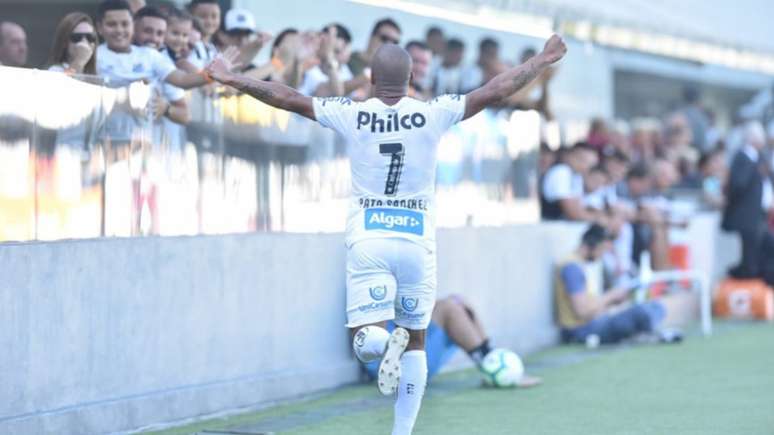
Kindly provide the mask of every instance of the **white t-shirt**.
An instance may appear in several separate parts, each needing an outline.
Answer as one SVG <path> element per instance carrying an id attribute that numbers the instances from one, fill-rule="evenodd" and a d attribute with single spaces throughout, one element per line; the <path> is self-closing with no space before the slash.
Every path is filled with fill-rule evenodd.
<path id="1" fill-rule="evenodd" d="M 461 92 L 469 92 L 479 87 L 483 84 L 484 77 L 484 73 L 482 69 L 477 65 L 473 65 L 464 69 L 461 81 Z"/>
<path id="2" fill-rule="evenodd" d="M 369 238 L 405 238 L 435 251 L 435 216 L 434 212 L 435 178 L 438 143 L 447 130 L 462 119 L 465 109 L 465 97 L 458 95 L 444 95 L 427 102 L 405 97 L 390 107 L 375 97 L 363 102 L 354 102 L 345 97 L 314 98 L 315 117 L 320 124 L 336 131 L 345 138 L 351 166 L 352 194 L 347 225 L 347 245 Z"/>
<path id="3" fill-rule="evenodd" d="M 308 96 L 313 96 L 319 86 L 329 81 L 329 77 L 323 72 L 319 66 L 316 66 L 305 73 L 303 81 L 299 89 L 299 92 Z M 339 81 L 343 82 L 351 80 L 353 76 L 350 69 L 346 64 L 342 64 L 339 68 L 338 75 Z"/>
<path id="4" fill-rule="evenodd" d="M 435 72 L 433 76 L 433 92 L 437 95 L 449 93 L 453 94 L 461 92 L 461 86 L 463 70 L 461 66 L 447 68 L 447 67 L 440 66 Z"/>
<path id="5" fill-rule="evenodd" d="M 584 187 L 582 175 L 575 173 L 567 164 L 558 164 L 549 169 L 543 180 L 543 194 L 546 200 L 552 202 L 561 200 L 574 198 L 581 199 L 584 195 Z"/>
<path id="6" fill-rule="evenodd" d="M 161 145 L 166 144 L 171 150 L 182 150 L 185 140 L 185 127 L 171 120 L 167 116 L 162 116 L 159 120 L 158 118 L 154 124 L 153 139 L 155 145 Z M 177 102 L 185 98 L 187 92 L 183 89 L 166 83 L 157 83 L 156 88 L 160 95 L 169 103 Z M 162 52 L 163 55 L 172 61 L 168 54 Z"/>
<path id="7" fill-rule="evenodd" d="M 97 74 L 106 79 L 107 86 L 115 88 L 127 86 L 135 81 L 146 80 L 153 84 L 164 82 L 169 75 L 177 69 L 169 57 L 152 48 L 131 45 L 129 53 L 121 53 L 110 50 L 105 43 L 97 48 Z"/>
<path id="8" fill-rule="evenodd" d="M 601 211 L 605 210 L 606 202 L 606 188 L 603 187 L 591 192 L 586 193 L 583 197 L 582 202 L 584 207 L 596 210 Z"/>

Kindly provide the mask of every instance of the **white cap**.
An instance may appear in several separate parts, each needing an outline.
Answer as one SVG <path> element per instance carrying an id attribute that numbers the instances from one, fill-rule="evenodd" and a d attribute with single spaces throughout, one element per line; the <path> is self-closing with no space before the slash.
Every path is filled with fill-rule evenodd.
<path id="1" fill-rule="evenodd" d="M 244 30 L 254 32 L 257 30 L 256 24 L 254 16 L 250 11 L 243 9 L 231 9 L 226 14 L 224 23 L 224 27 L 227 32 L 237 30 Z"/>

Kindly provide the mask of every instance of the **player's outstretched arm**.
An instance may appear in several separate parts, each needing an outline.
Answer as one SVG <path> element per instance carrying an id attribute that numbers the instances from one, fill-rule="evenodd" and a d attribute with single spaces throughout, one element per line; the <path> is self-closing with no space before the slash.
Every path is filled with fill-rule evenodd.
<path id="1" fill-rule="evenodd" d="M 546 43 L 542 52 L 518 67 L 511 68 L 495 77 L 483 86 L 476 89 L 467 94 L 465 112 L 463 119 L 471 117 L 487 107 L 495 104 L 517 92 L 537 77 L 551 65 L 561 59 L 567 51 L 564 41 L 557 35 L 553 35 Z"/>
<path id="2" fill-rule="evenodd" d="M 227 58 L 217 56 L 205 69 L 204 74 L 213 80 L 236 89 L 274 107 L 296 113 L 315 121 L 313 99 L 304 95 L 289 87 L 279 83 L 263 81 L 231 73 L 232 66 Z"/>

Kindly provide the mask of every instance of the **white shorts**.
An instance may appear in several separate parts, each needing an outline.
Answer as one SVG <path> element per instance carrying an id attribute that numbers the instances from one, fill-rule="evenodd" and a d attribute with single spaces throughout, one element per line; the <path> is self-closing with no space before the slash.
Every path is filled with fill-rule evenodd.
<path id="1" fill-rule="evenodd" d="M 436 257 L 434 252 L 416 243 L 398 238 L 375 238 L 356 242 L 347 251 L 347 327 L 355 327 L 393 319 L 396 325 L 409 329 L 417 330 L 426 329 L 430 323 L 436 295 Z"/>

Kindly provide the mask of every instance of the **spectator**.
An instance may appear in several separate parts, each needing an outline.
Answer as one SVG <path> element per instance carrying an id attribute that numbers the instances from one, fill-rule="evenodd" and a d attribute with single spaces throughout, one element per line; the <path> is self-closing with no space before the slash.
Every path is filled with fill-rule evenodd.
<path id="1" fill-rule="evenodd" d="M 299 86 L 304 75 L 305 65 L 317 62 L 315 55 L 318 49 L 311 35 L 303 35 L 293 28 L 289 28 L 280 32 L 274 40 L 271 51 L 271 58 L 269 62 L 254 70 L 250 71 L 247 75 L 263 80 L 279 82 L 294 88 Z"/>
<path id="2" fill-rule="evenodd" d="M 409 91 L 409 96 L 422 100 L 426 100 L 430 98 L 430 90 L 424 85 L 427 83 L 430 71 L 432 59 L 432 52 L 427 45 L 419 41 L 413 40 L 406 45 L 406 50 L 412 58 L 412 73 Z"/>
<path id="3" fill-rule="evenodd" d="M 107 79 L 109 86 L 114 87 L 126 86 L 134 82 L 144 80 L 152 82 L 165 82 L 186 89 L 204 85 L 208 82 L 203 75 L 192 73 L 187 73 L 177 69 L 169 59 L 153 48 L 145 46 L 141 47 L 132 44 L 133 30 L 133 22 L 128 3 L 124 0 L 105 0 L 99 5 L 97 24 L 98 30 L 105 42 L 97 48 L 97 70 L 99 74 Z"/>
<path id="4" fill-rule="evenodd" d="M 711 126 L 709 117 L 700 104 L 700 92 L 695 86 L 689 86 L 684 89 L 683 95 L 684 107 L 679 111 L 687 120 L 691 132 L 692 142 L 695 149 L 700 153 L 709 152 L 707 138 L 707 134 Z"/>
<path id="5" fill-rule="evenodd" d="M 194 19 L 192 21 L 192 27 L 189 34 L 187 47 L 184 47 L 181 51 L 175 64 L 180 68 L 189 72 L 198 72 L 199 70 L 192 63 L 188 61 L 189 58 L 195 50 L 197 45 L 201 42 L 202 28 L 198 20 Z"/>
<path id="6" fill-rule="evenodd" d="M 727 190 L 727 202 L 724 212 L 722 226 L 724 230 L 739 233 L 742 244 L 742 257 L 740 263 L 729 271 L 730 276 L 737 278 L 760 278 L 763 261 L 763 246 L 769 232 L 766 223 L 766 214 L 772 206 L 771 164 L 763 156 L 766 140 L 765 132 L 760 123 L 751 121 L 745 125 L 745 145 L 736 153 L 731 166 Z"/>
<path id="7" fill-rule="evenodd" d="M 77 74 L 96 75 L 96 50 L 97 36 L 92 19 L 86 14 L 79 12 L 74 12 L 65 16 L 60 22 L 55 32 L 54 39 L 47 64 L 49 70 Z"/>
<path id="8" fill-rule="evenodd" d="M 692 134 L 686 118 L 681 114 L 676 114 L 669 117 L 665 123 L 664 132 L 664 137 L 663 156 L 678 165 L 680 179 L 688 177 L 695 172 L 700 153 L 691 145 L 692 139 Z"/>
<path id="9" fill-rule="evenodd" d="M 610 179 L 609 191 L 607 197 L 610 199 L 611 203 L 615 203 L 620 193 L 625 191 L 625 179 L 630 163 L 629 158 L 622 152 L 618 150 L 614 150 L 603 155 L 603 165 Z"/>
<path id="10" fill-rule="evenodd" d="M 401 37 L 401 29 L 395 21 L 389 18 L 380 19 L 374 26 L 366 50 L 362 52 L 355 52 L 351 57 L 349 63 L 349 67 L 353 75 L 358 76 L 365 72 L 369 65 L 373 56 L 381 45 L 385 43 L 399 44 Z"/>
<path id="11" fill-rule="evenodd" d="M 195 44 L 187 60 L 197 71 L 202 69 L 214 59 L 218 52 L 212 41 L 214 36 L 220 28 L 221 22 L 221 11 L 220 6 L 217 0 L 192 0 L 188 7 L 189 11 L 199 23 L 201 27 L 201 40 Z"/>
<path id="12" fill-rule="evenodd" d="M 481 40 L 479 44 L 479 54 L 476 64 L 471 67 L 466 69 L 462 78 L 462 92 L 468 92 L 486 83 L 503 69 L 503 65 L 499 58 L 499 43 L 492 38 L 487 37 Z"/>
<path id="13" fill-rule="evenodd" d="M 7 21 L 0 21 L 0 66 L 19 67 L 24 67 L 27 62 L 27 57 L 28 51 L 26 34 L 23 28 L 15 23 Z"/>
<path id="14" fill-rule="evenodd" d="M 151 6 L 147 6 L 138 10 L 134 15 L 134 44 L 141 47 L 149 47 L 159 52 L 164 46 L 167 30 L 167 17 L 158 8 Z"/>
<path id="15" fill-rule="evenodd" d="M 666 159 L 656 159 L 653 164 L 653 181 L 654 193 L 647 199 L 648 203 L 660 209 L 665 212 L 669 212 L 670 191 L 675 184 L 679 181 L 679 175 L 675 164 Z"/>
<path id="16" fill-rule="evenodd" d="M 594 166 L 588 173 L 584 180 L 584 195 L 582 201 L 584 208 L 598 212 L 604 212 L 608 206 L 608 190 L 610 178 L 603 166 Z"/>
<path id="17" fill-rule="evenodd" d="M 425 45 L 431 50 L 433 58 L 443 56 L 446 48 L 446 41 L 443 32 L 438 26 L 433 26 L 427 29 Z"/>
<path id="18" fill-rule="evenodd" d="M 723 150 L 718 149 L 702 156 L 699 161 L 699 182 L 697 186 L 691 186 L 702 190 L 702 198 L 707 205 L 714 209 L 720 209 L 724 206 L 725 202 L 723 187 L 726 183 L 728 174 L 728 170 L 724 156 Z"/>
<path id="19" fill-rule="evenodd" d="M 95 28 L 92 19 L 86 14 L 79 12 L 71 12 L 61 19 L 56 29 L 52 46 L 46 65 L 49 71 L 62 72 L 73 75 L 96 75 L 96 46 L 97 40 Z M 55 153 L 71 151 L 75 151 L 82 158 L 89 156 L 90 151 L 97 140 L 93 131 L 98 128 L 101 116 L 95 111 L 84 118 L 76 124 L 57 129 L 56 134 L 56 146 Z M 65 173 L 66 158 L 55 158 L 55 165 Z M 93 77 L 78 77 L 86 81 L 92 81 Z M 81 179 L 76 177 L 76 183 L 80 183 Z"/>
<path id="20" fill-rule="evenodd" d="M 147 47 L 162 53 L 162 57 L 168 58 L 169 65 L 173 65 L 174 57 L 169 56 L 169 52 L 164 46 L 167 34 L 167 17 L 158 9 L 152 6 L 147 6 L 136 12 L 134 19 L 134 43 L 139 47 Z M 170 84 L 155 82 L 154 97 L 151 104 L 154 120 L 160 120 L 163 116 L 178 124 L 187 124 L 190 120 L 190 113 L 185 98 L 185 90 Z"/>
<path id="21" fill-rule="evenodd" d="M 182 11 L 176 8 L 170 8 L 168 13 L 166 37 L 164 42 L 166 54 L 174 61 L 186 58 L 190 50 L 191 37 L 194 30 L 194 19 L 188 12 Z"/>
<path id="22" fill-rule="evenodd" d="M 207 83 L 205 76 L 197 73 L 190 73 L 177 69 L 169 57 L 152 47 L 133 45 L 133 22 L 128 5 L 125 0 L 105 0 L 98 7 L 97 29 L 105 42 L 97 48 L 97 73 L 106 80 L 106 84 L 111 87 L 124 87 L 139 81 L 152 84 L 156 88 L 164 83 L 185 89 L 201 86 Z M 106 121 L 106 132 L 114 143 L 129 144 L 136 136 L 138 129 L 146 119 L 140 118 L 125 112 L 115 112 Z M 157 98 L 152 101 L 154 115 L 158 116 L 159 112 L 171 115 L 173 108 L 161 102 Z M 233 61 L 233 53 L 225 53 L 229 59 Z"/>
<path id="23" fill-rule="evenodd" d="M 584 186 L 584 177 L 598 162 L 597 152 L 585 143 L 578 143 L 565 154 L 562 162 L 553 166 L 545 175 L 542 185 L 541 208 L 542 218 L 546 220 L 571 220 L 592 221 L 598 219 L 599 215 L 589 211 L 583 206 Z"/>
<path id="24" fill-rule="evenodd" d="M 253 61 L 256 56 L 266 43 L 271 40 L 271 35 L 264 32 L 258 32 L 254 16 L 250 11 L 242 9 L 231 9 L 226 14 L 224 22 L 224 27 L 221 38 L 223 44 L 222 49 L 231 46 L 240 50 L 240 55 L 236 61 L 242 65 L 241 71 L 246 72 L 257 68 Z"/>
<path id="25" fill-rule="evenodd" d="M 637 163 L 627 172 L 625 188 L 619 197 L 618 208 L 632 222 L 633 232 L 632 261 L 639 266 L 643 251 L 652 254 L 653 269 L 659 270 L 667 268 L 669 264 L 668 253 L 668 236 L 667 217 L 664 211 L 656 207 L 649 201 L 654 189 L 654 178 L 650 167 L 641 163 Z"/>
<path id="26" fill-rule="evenodd" d="M 436 26 L 433 26 L 428 29 L 426 34 L 425 43 L 431 51 L 431 59 L 426 77 L 422 83 L 423 88 L 429 90 L 432 88 L 432 80 L 442 63 L 446 48 L 446 41 L 442 29 Z"/>
<path id="27" fill-rule="evenodd" d="M 464 58 L 465 45 L 460 39 L 452 38 L 447 41 L 443 56 L 442 62 L 438 69 L 434 71 L 432 89 L 435 96 L 446 94 L 460 94 L 462 91 L 462 81 L 463 69 L 462 62 Z"/>
<path id="28" fill-rule="evenodd" d="M 591 123 L 590 129 L 587 140 L 589 144 L 600 152 L 603 152 L 609 143 L 609 134 L 606 122 L 600 118 L 594 118 Z"/>
<path id="29" fill-rule="evenodd" d="M 611 237 L 604 227 L 592 224 L 583 234 L 579 248 L 567 259 L 561 262 L 556 269 L 555 290 L 556 311 L 563 341 L 569 343 L 583 343 L 595 336 L 598 342 L 605 344 L 613 343 L 642 334 L 654 333 L 666 315 L 666 308 L 664 304 L 655 300 L 639 304 L 628 305 L 632 288 L 622 287 L 613 289 L 600 293 L 599 289 L 592 287 L 584 269 L 586 263 L 599 261 L 604 253 L 609 250 Z M 659 336 L 664 341 L 679 341 L 679 334 L 665 333 Z"/>
<path id="30" fill-rule="evenodd" d="M 451 296 L 437 301 L 433 310 L 431 322 L 427 329 L 426 344 L 428 367 L 428 378 L 434 376 L 455 354 L 460 347 L 467 353 L 476 366 L 480 366 L 484 358 L 492 349 L 489 340 L 478 316 L 470 305 L 458 296 Z M 538 385 L 543 382 L 540 378 L 524 375 L 517 385 L 521 387 L 530 387 Z M 379 364 L 377 360 L 363 365 L 370 379 L 376 379 Z M 390 333 L 394 328 L 394 323 L 389 321 L 386 328 Z"/>
<path id="31" fill-rule="evenodd" d="M 545 142 L 541 142 L 539 151 L 538 170 L 539 180 L 538 187 L 541 192 L 542 190 L 542 180 L 545 175 L 550 169 L 557 161 L 558 157 L 556 152 Z"/>
<path id="32" fill-rule="evenodd" d="M 353 77 L 347 63 L 351 55 L 351 35 L 348 29 L 339 23 L 334 23 L 322 28 L 320 48 L 318 54 L 320 64 L 313 67 L 305 73 L 304 80 L 299 91 L 305 95 L 327 97 L 349 95 L 353 89 L 346 89 L 346 82 L 352 81 Z"/>
<path id="33" fill-rule="evenodd" d="M 657 137 L 659 130 L 657 122 L 651 119 L 636 119 L 632 121 L 633 132 L 631 142 L 632 155 L 631 156 L 633 161 L 639 163 L 646 163 L 651 161 L 656 157 L 658 144 Z"/>

